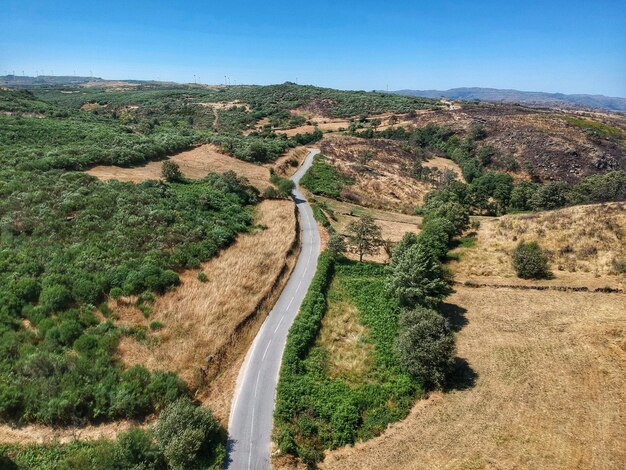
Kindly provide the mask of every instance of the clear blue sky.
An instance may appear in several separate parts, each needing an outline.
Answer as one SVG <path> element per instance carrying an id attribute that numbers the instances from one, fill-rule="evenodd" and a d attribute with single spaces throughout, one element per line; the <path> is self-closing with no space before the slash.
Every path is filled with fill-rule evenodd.
<path id="1" fill-rule="evenodd" d="M 443 89 L 462 86 L 476 86 L 570 93 L 595 93 L 626 97 L 626 5 L 623 0 L 549 1 L 325 1 L 188 1 L 182 0 L 122 1 L 61 1 L 3 0 L 0 9 L 0 74 L 64 74 L 93 75 L 105 78 L 159 79 L 191 83 L 196 75 L 202 83 L 220 83 L 227 74 L 232 83 L 278 83 L 288 81 L 347 89 Z"/>

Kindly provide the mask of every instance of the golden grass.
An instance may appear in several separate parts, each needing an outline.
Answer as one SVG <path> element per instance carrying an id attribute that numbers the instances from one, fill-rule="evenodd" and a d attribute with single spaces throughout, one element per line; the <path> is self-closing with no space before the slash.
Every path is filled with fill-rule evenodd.
<path id="1" fill-rule="evenodd" d="M 347 228 L 350 223 L 357 220 L 361 215 L 370 215 L 381 229 L 383 240 L 394 243 L 400 241 L 404 234 L 408 232 L 419 233 L 422 217 L 388 211 L 364 207 L 350 203 L 338 201 L 332 199 L 319 196 L 315 196 L 315 199 L 325 203 L 332 209 L 337 220 L 333 220 L 329 217 L 331 224 L 336 231 L 343 235 L 347 235 Z M 388 256 L 384 248 L 381 247 L 375 255 L 369 255 L 364 257 L 364 261 L 370 261 L 382 263 L 388 261 Z M 351 259 L 358 259 L 357 255 L 349 253 L 346 256 Z"/>
<path id="2" fill-rule="evenodd" d="M 181 171 L 185 177 L 193 179 L 203 178 L 209 173 L 223 173 L 227 171 L 233 171 L 240 176 L 247 178 L 251 184 L 261 190 L 269 186 L 269 169 L 263 166 L 246 162 L 224 154 L 216 145 L 206 144 L 170 157 L 170 160 L 176 162 L 180 167 Z M 161 179 L 162 161 L 154 161 L 141 167 L 125 168 L 114 166 L 97 166 L 86 172 L 102 180 L 112 180 L 138 182 L 150 179 Z"/>
<path id="3" fill-rule="evenodd" d="M 125 336 L 119 344 L 119 356 L 126 366 L 141 364 L 151 369 L 164 369 L 174 371 L 194 388 L 202 388 L 218 376 L 232 363 L 241 359 L 254 335 L 244 330 L 250 324 L 260 326 L 257 316 L 260 306 L 271 299 L 287 272 L 296 234 L 296 222 L 294 204 L 290 201 L 267 200 L 258 205 L 256 224 L 266 228 L 250 234 L 240 235 L 235 243 L 215 258 L 203 264 L 201 270 L 208 276 L 208 282 L 198 281 L 196 269 L 181 273 L 181 286 L 157 298 L 152 308 L 153 314 L 147 319 L 130 303 L 112 302 L 111 308 L 118 314 L 120 323 L 146 325 L 155 320 L 164 324 L 164 328 L 151 334 L 158 341 L 153 345 L 147 345 Z M 229 406 L 224 402 L 215 411 L 222 420 L 227 420 Z M 225 384 L 222 391 L 229 396 L 223 400 L 229 402 L 234 380 Z"/>
<path id="4" fill-rule="evenodd" d="M 328 308 L 322 320 L 321 328 L 315 345 L 328 351 L 329 376 L 334 377 L 340 377 L 349 383 L 362 384 L 365 375 L 372 365 L 374 348 L 372 344 L 366 341 L 367 329 L 359 321 L 359 313 L 357 309 L 349 300 L 339 282 L 336 278 L 331 284 L 328 296 Z"/>
<path id="5" fill-rule="evenodd" d="M 482 288 L 476 289 L 462 287 L 447 302 L 468 310 L 459 316 L 467 322 L 457 335 L 458 356 L 466 361 L 476 377 L 474 385 L 443 394 L 435 393 L 427 400 L 418 401 L 405 421 L 393 424 L 381 437 L 329 453 L 321 467 L 329 469 L 563 469 L 623 469 L 626 454 L 626 295 Z"/>
<path id="6" fill-rule="evenodd" d="M 480 282 L 507 282 L 526 283 L 517 278 L 511 262 L 512 253 L 519 241 L 538 241 L 542 247 L 549 252 L 554 279 L 541 282 L 547 285 L 577 285 L 595 288 L 608 286 L 616 288 L 624 286 L 625 276 L 619 273 L 619 261 L 626 261 L 626 206 L 622 203 L 613 203 L 571 207 L 555 211 L 521 215 L 509 215 L 498 218 L 482 218 L 475 247 L 457 250 L 461 255 L 460 262 L 451 264 L 459 280 L 471 279 Z"/>
<path id="7" fill-rule="evenodd" d="M 70 427 L 52 427 L 41 425 L 29 425 L 18 427 L 13 427 L 7 424 L 0 424 L 0 444 L 18 444 L 22 445 L 31 444 L 67 443 L 77 440 L 115 439 L 118 433 L 123 432 L 133 427 L 142 426 L 146 424 L 125 420 L 115 422 L 93 425 Z"/>

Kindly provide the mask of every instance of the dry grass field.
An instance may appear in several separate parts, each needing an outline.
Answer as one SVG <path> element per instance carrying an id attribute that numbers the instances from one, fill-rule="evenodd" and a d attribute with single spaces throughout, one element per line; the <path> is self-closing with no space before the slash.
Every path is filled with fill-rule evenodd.
<path id="1" fill-rule="evenodd" d="M 415 158 L 413 154 L 397 142 L 381 139 L 364 139 L 337 135 L 325 137 L 320 146 L 322 152 L 332 164 L 336 166 L 343 174 L 354 180 L 354 184 L 344 188 L 343 196 L 347 199 L 368 207 L 411 213 L 416 206 L 422 204 L 425 194 L 435 187 L 432 183 L 415 179 L 409 174 Z M 424 163 L 424 166 L 441 170 L 452 169 L 457 175 L 461 175 L 461 170 L 454 162 L 441 158 L 434 158 Z M 366 151 L 371 157 L 366 161 L 362 158 Z"/>
<path id="2" fill-rule="evenodd" d="M 208 281 L 202 283 L 197 277 L 198 271 L 192 270 L 182 273 L 180 287 L 157 298 L 152 306 L 152 313 L 147 320 L 130 298 L 111 302 L 111 309 L 118 314 L 120 324 L 146 326 L 153 321 L 162 322 L 163 328 L 149 335 L 155 342 L 141 342 L 125 336 L 119 346 L 119 356 L 126 366 L 141 364 L 151 369 L 159 368 L 174 371 L 199 391 L 198 397 L 209 403 L 216 414 L 223 422 L 227 421 L 236 373 L 232 374 L 231 366 L 241 360 L 275 295 L 279 293 L 290 270 L 296 232 L 294 205 L 291 201 L 262 201 L 258 206 L 256 223 L 258 228 L 253 233 L 240 235 L 236 242 L 217 257 L 203 264 L 200 270 L 206 274 Z M 214 380 L 219 381 L 219 387 L 215 388 Z"/>
<path id="3" fill-rule="evenodd" d="M 203 145 L 181 153 L 169 158 L 180 166 L 181 171 L 185 177 L 195 179 L 202 178 L 211 172 L 220 173 L 232 171 L 248 179 L 251 184 L 261 190 L 269 186 L 269 169 L 263 166 L 249 163 L 221 153 L 218 147 L 213 145 Z M 144 180 L 161 178 L 161 169 L 162 161 L 154 161 L 141 167 L 125 168 L 114 166 L 97 166 L 86 172 L 102 180 L 115 179 L 121 181 L 139 182 Z"/>
<path id="4" fill-rule="evenodd" d="M 326 469 L 555 469 L 623 469 L 626 456 L 626 294 L 611 294 L 460 287 L 448 300 L 447 310 L 459 332 L 457 338 L 458 355 L 466 365 L 456 388 L 445 393 L 435 393 L 428 399 L 417 402 L 411 413 L 404 421 L 391 425 L 383 435 L 370 441 L 330 452 L 321 466 Z"/>
<path id="5" fill-rule="evenodd" d="M 332 226 L 339 233 L 345 235 L 349 224 L 363 215 L 370 215 L 381 229 L 383 239 L 393 243 L 400 241 L 406 232 L 413 232 L 418 233 L 421 225 L 422 217 L 376 209 L 372 209 L 349 203 L 337 201 L 332 199 L 319 196 L 315 196 L 315 199 L 326 204 L 334 213 L 336 220 L 329 218 Z M 388 260 L 388 256 L 384 249 L 381 247 L 376 255 L 363 257 L 365 261 L 385 262 Z M 350 259 L 358 259 L 355 254 L 347 254 Z"/>
<path id="6" fill-rule="evenodd" d="M 482 218 L 475 247 L 456 249 L 461 257 L 459 262 L 451 264 L 459 281 L 472 280 L 485 283 L 528 283 L 517 278 L 511 262 L 511 255 L 519 241 L 537 241 L 549 254 L 554 279 L 541 282 L 547 285 L 566 285 L 575 286 L 624 288 L 626 279 L 626 205 L 622 203 L 613 203 L 572 207 L 554 211 L 519 215 L 509 215 L 498 218 Z"/>

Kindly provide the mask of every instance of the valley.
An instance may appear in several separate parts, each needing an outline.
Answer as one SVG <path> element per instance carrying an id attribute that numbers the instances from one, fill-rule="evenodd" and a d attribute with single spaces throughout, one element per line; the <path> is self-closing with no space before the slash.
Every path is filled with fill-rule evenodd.
<path id="1" fill-rule="evenodd" d="M 0 463 L 19 468 L 79 468 L 78 461 L 97 469 L 144 442 L 133 458 L 146 468 L 176 468 L 159 430 L 180 416 L 206 424 L 188 440 L 187 465 L 217 468 L 381 468 L 392 460 L 395 468 L 617 468 L 626 456 L 623 423 L 626 308 L 626 122 L 621 114 L 409 97 L 373 92 L 353 92 L 290 84 L 264 86 L 217 86 L 97 81 L 0 90 L 0 282 L 0 420 Z M 522 268 L 545 267 L 543 275 L 525 275 L 515 260 L 519 250 L 536 242 L 538 249 Z"/>

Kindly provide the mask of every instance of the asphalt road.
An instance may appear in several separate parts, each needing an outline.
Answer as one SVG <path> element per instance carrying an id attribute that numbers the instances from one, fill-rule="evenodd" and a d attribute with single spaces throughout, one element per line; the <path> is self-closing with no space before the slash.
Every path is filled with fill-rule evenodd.
<path id="1" fill-rule="evenodd" d="M 303 195 L 298 185 L 300 179 L 311 165 L 314 156 L 319 150 L 310 150 L 302 165 L 292 178 L 296 185 L 293 194 L 300 214 L 301 236 L 301 251 L 292 274 L 275 305 L 264 322 L 247 354 L 245 361 L 240 371 L 230 415 L 227 468 L 231 470 L 253 470 L 270 468 L 270 450 L 276 389 L 282 357 L 289 329 L 298 312 L 316 270 L 318 256 L 320 252 L 320 238 L 312 210 Z"/>

